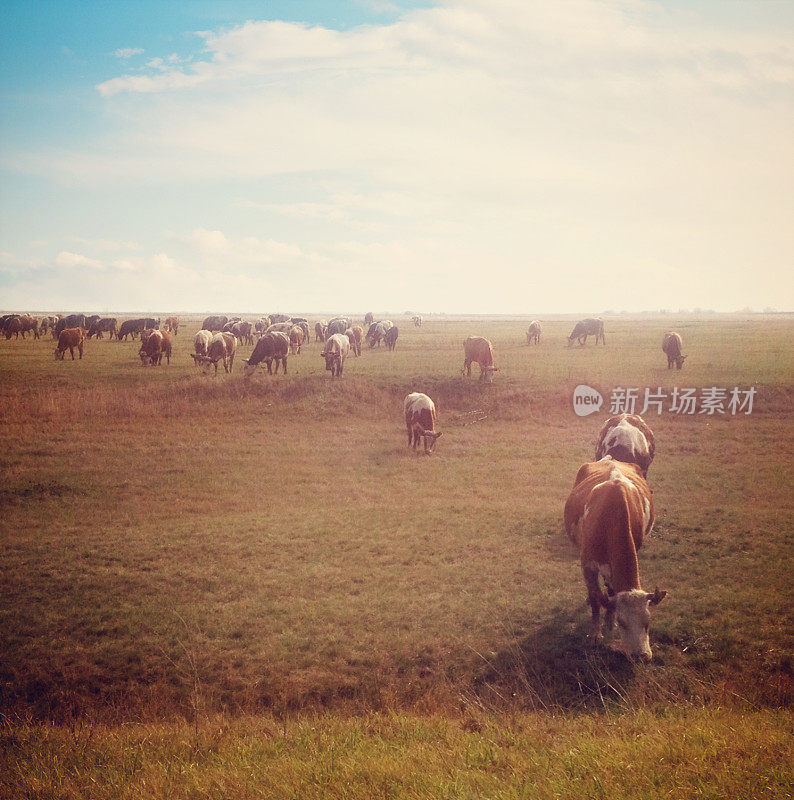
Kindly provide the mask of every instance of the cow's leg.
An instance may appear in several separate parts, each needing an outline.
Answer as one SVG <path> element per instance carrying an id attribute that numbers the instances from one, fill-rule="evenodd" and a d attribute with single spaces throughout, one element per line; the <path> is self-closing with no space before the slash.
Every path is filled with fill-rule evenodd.
<path id="1" fill-rule="evenodd" d="M 597 567 L 583 566 L 583 574 L 588 592 L 588 603 L 591 609 L 591 636 L 595 642 L 602 640 L 600 612 L 602 604 L 602 593 L 599 584 L 599 573 Z"/>
<path id="2" fill-rule="evenodd" d="M 287 373 L 287 361 L 286 356 L 282 358 L 283 368 L 283 374 L 286 375 Z"/>

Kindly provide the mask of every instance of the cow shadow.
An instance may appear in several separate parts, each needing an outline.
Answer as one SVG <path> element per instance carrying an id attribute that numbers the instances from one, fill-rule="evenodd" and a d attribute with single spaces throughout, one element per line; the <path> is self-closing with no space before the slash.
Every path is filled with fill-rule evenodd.
<path id="1" fill-rule="evenodd" d="M 593 644 L 589 637 L 589 613 L 584 605 L 569 611 L 559 610 L 541 626 L 527 635 L 513 638 L 491 657 L 482 661 L 472 680 L 471 692 L 482 705 L 502 706 L 506 703 L 523 708 L 580 711 L 630 705 L 631 687 L 637 675 L 638 665 L 607 645 Z"/>

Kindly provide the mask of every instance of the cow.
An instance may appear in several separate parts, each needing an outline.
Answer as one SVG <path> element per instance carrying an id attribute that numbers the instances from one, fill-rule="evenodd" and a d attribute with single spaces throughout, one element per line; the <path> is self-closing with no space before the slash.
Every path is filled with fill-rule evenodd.
<path id="1" fill-rule="evenodd" d="M 392 351 L 395 349 L 397 340 L 399 333 L 397 326 L 393 326 L 387 330 L 383 338 L 387 348 L 387 350 Z"/>
<path id="2" fill-rule="evenodd" d="M 350 350 L 350 342 L 347 336 L 342 333 L 336 333 L 329 337 L 321 354 L 325 359 L 327 370 L 332 372 L 332 377 L 342 375 L 345 360 Z"/>
<path id="3" fill-rule="evenodd" d="M 598 461 L 584 464 L 579 470 L 564 510 L 565 528 L 570 538 L 579 546 L 581 564 L 591 610 L 593 639 L 596 643 L 602 639 L 600 609 L 605 607 L 607 631 L 611 630 L 617 619 L 623 650 L 628 657 L 650 662 L 652 655 L 648 633 L 651 605 L 657 605 L 668 593 L 657 588 L 652 594 L 641 589 L 637 552 L 654 524 L 653 495 L 636 465 L 619 462 L 608 456 Z M 599 577 L 604 581 L 606 592 L 601 589 Z"/>
<path id="4" fill-rule="evenodd" d="M 18 339 L 21 332 L 24 340 L 25 336 L 25 328 L 23 324 L 21 315 L 9 315 L 3 322 L 3 330 L 6 340 L 10 339 L 12 335 L 17 339 Z"/>
<path id="5" fill-rule="evenodd" d="M 476 336 L 470 336 L 463 342 L 464 354 L 464 359 L 463 372 L 467 377 L 471 377 L 471 365 L 475 362 L 479 364 L 481 372 L 480 375 L 480 380 L 487 383 L 492 383 L 494 379 L 494 372 L 498 371 L 498 368 L 494 366 L 492 348 L 490 341 L 482 337 Z"/>
<path id="6" fill-rule="evenodd" d="M 213 335 L 211 332 L 205 329 L 200 329 L 194 336 L 193 344 L 195 354 L 201 356 L 206 356 L 208 347 Z"/>
<path id="7" fill-rule="evenodd" d="M 57 321 L 57 317 L 50 315 L 41 318 L 40 323 L 40 335 L 46 335 L 49 331 L 53 329 Z"/>
<path id="8" fill-rule="evenodd" d="M 684 361 L 687 356 L 681 354 L 682 340 L 680 335 L 676 332 L 668 332 L 664 334 L 662 345 L 662 349 L 667 357 L 668 365 L 669 370 L 674 364 L 679 371 L 682 367 Z"/>
<path id="9" fill-rule="evenodd" d="M 294 355 L 300 354 L 302 345 L 305 337 L 304 330 L 300 325 L 294 324 L 289 332 L 290 346 L 290 352 Z"/>
<path id="10" fill-rule="evenodd" d="M 374 322 L 374 316 L 373 312 L 366 312 L 365 316 L 364 317 L 364 325 L 369 326 Z"/>
<path id="11" fill-rule="evenodd" d="M 269 317 L 271 321 L 271 324 L 278 323 L 286 322 L 290 322 L 290 316 L 286 314 L 280 313 L 276 313 L 274 314 L 270 314 Z"/>
<path id="12" fill-rule="evenodd" d="M 100 319 L 100 315 L 91 315 L 85 317 L 85 321 L 83 326 L 88 332 L 94 324 L 96 322 Z"/>
<path id="13" fill-rule="evenodd" d="M 100 339 L 103 338 L 103 333 L 108 332 L 110 335 L 110 339 L 112 340 L 117 331 L 117 322 L 116 318 L 100 318 L 93 323 L 89 329 L 87 335 L 89 339 L 93 336 L 95 336 Z"/>
<path id="14" fill-rule="evenodd" d="M 203 320 L 202 328 L 211 331 L 221 331 L 229 321 L 228 317 L 223 315 L 210 315 Z"/>
<path id="15" fill-rule="evenodd" d="M 322 320 L 315 323 L 315 341 L 320 341 L 324 342 L 327 336 L 325 335 L 328 323 L 326 320 Z"/>
<path id="16" fill-rule="evenodd" d="M 346 317 L 333 317 L 328 323 L 326 330 L 326 342 L 333 334 L 343 334 L 347 329 L 351 327 L 351 320 Z"/>
<path id="17" fill-rule="evenodd" d="M 655 453 L 655 441 L 653 433 L 640 415 L 623 413 L 607 420 L 600 431 L 595 453 L 595 459 L 599 460 L 609 455 L 616 461 L 635 464 L 640 470 L 643 477 L 647 479 L 647 473 Z"/>
<path id="18" fill-rule="evenodd" d="M 349 339 L 352 351 L 357 357 L 361 355 L 361 351 L 363 339 L 363 328 L 359 325 L 354 325 L 346 330 L 345 334 Z"/>
<path id="19" fill-rule="evenodd" d="M 56 323 L 53 329 L 53 337 L 57 339 L 62 331 L 68 328 L 76 328 L 74 327 L 86 328 L 84 314 L 72 314 L 61 318 Z"/>
<path id="20" fill-rule="evenodd" d="M 163 327 L 167 331 L 175 336 L 178 335 L 178 331 L 180 322 L 179 316 L 170 316 L 165 319 Z"/>
<path id="21" fill-rule="evenodd" d="M 416 450 L 420 439 L 423 438 L 424 452 L 429 455 L 433 452 L 437 439 L 443 434 L 435 431 L 435 423 L 437 418 L 435 405 L 430 397 L 425 394 L 417 392 L 412 392 L 405 397 L 404 404 L 404 412 L 408 438 L 408 445 Z"/>
<path id="22" fill-rule="evenodd" d="M 141 336 L 141 346 L 139 350 L 139 356 L 143 366 L 151 365 L 156 366 L 161 364 L 162 358 L 164 355 L 169 366 L 172 349 L 172 345 L 170 333 L 164 330 L 149 328 Z"/>
<path id="23" fill-rule="evenodd" d="M 272 362 L 275 361 L 275 374 L 278 374 L 279 363 L 283 364 L 283 373 L 287 375 L 287 358 L 290 343 L 287 334 L 281 332 L 265 333 L 258 341 L 249 359 L 245 361 L 244 375 L 248 377 L 253 374 L 259 364 L 266 363 L 268 374 L 272 374 Z"/>
<path id="24" fill-rule="evenodd" d="M 245 321 L 237 321 L 232 324 L 231 331 L 240 342 L 247 345 L 254 345 L 253 331 L 253 327 L 252 323 Z"/>
<path id="25" fill-rule="evenodd" d="M 419 327 L 423 324 L 423 320 L 421 315 L 415 315 L 412 317 L 412 321 L 415 327 Z"/>
<path id="26" fill-rule="evenodd" d="M 256 333 L 259 336 L 263 335 L 273 322 L 269 317 L 265 316 L 258 319 L 254 327 Z"/>
<path id="27" fill-rule="evenodd" d="M 139 319 L 126 320 L 122 323 L 118 331 L 117 340 L 121 341 L 125 340 L 128 335 L 134 340 L 137 335 L 143 333 L 144 330 L 156 328 L 156 320 L 149 318 L 137 318 Z"/>
<path id="28" fill-rule="evenodd" d="M 588 318 L 578 321 L 568 339 L 568 346 L 571 346 L 576 339 L 581 347 L 585 344 L 588 336 L 595 335 L 597 345 L 600 338 L 605 346 L 604 323 L 601 318 Z"/>
<path id="29" fill-rule="evenodd" d="M 64 360 L 65 352 L 68 347 L 72 360 L 74 360 L 74 347 L 78 349 L 80 359 L 82 359 L 84 343 L 84 330 L 80 327 L 63 329 L 59 334 L 58 343 L 54 352 L 55 360 Z"/>
<path id="30" fill-rule="evenodd" d="M 213 335 L 208 345 L 206 355 L 190 354 L 196 364 L 202 366 L 205 373 L 209 371 L 210 367 L 214 366 L 216 375 L 218 371 L 218 362 L 222 361 L 226 373 L 232 372 L 234 358 L 236 347 L 236 337 L 230 332 L 218 332 Z"/>
<path id="31" fill-rule="evenodd" d="M 380 343 L 384 338 L 388 330 L 394 326 L 390 321 L 386 320 L 384 321 L 380 321 L 371 325 L 367 333 L 366 338 L 370 348 L 374 348 L 376 345 L 380 346 Z"/>
<path id="32" fill-rule="evenodd" d="M 528 345 L 534 343 L 539 345 L 541 337 L 542 327 L 539 320 L 533 320 L 529 326 L 526 335 Z"/>

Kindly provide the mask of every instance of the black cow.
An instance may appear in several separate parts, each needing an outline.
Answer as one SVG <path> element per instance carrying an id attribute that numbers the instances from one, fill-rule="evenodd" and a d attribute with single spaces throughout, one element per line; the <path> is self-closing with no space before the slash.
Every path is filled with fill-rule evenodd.
<path id="1" fill-rule="evenodd" d="M 223 315 L 210 315 L 202 322 L 202 329 L 213 331 L 222 331 L 224 327 L 229 321 L 228 317 Z"/>
<path id="2" fill-rule="evenodd" d="M 263 335 L 258 341 L 250 357 L 245 363 L 244 373 L 246 377 L 251 376 L 258 365 L 264 362 L 267 366 L 269 374 L 272 374 L 272 363 L 275 359 L 276 364 L 275 373 L 278 373 L 279 362 L 283 365 L 284 375 L 287 371 L 287 358 L 290 342 L 288 334 L 280 332 L 271 332 Z"/>
<path id="3" fill-rule="evenodd" d="M 395 349 L 398 336 L 398 326 L 393 326 L 387 330 L 383 338 L 385 343 L 388 350 L 392 351 Z"/>
<path id="4" fill-rule="evenodd" d="M 568 338 L 568 344 L 570 347 L 575 339 L 581 347 L 585 344 L 588 336 L 595 335 L 597 346 L 599 337 L 605 346 L 604 323 L 601 318 L 587 318 L 577 322 L 572 332 Z"/>

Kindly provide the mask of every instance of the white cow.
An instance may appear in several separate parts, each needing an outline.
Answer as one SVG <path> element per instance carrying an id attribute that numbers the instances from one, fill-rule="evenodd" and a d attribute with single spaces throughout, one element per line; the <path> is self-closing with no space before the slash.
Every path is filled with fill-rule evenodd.
<path id="1" fill-rule="evenodd" d="M 404 402 L 404 411 L 409 447 L 413 445 L 415 450 L 418 445 L 420 436 L 423 440 L 425 454 L 432 453 L 437 440 L 443 433 L 435 433 L 434 427 L 437 418 L 436 410 L 433 400 L 425 394 L 418 392 L 413 392 L 406 396 Z"/>

